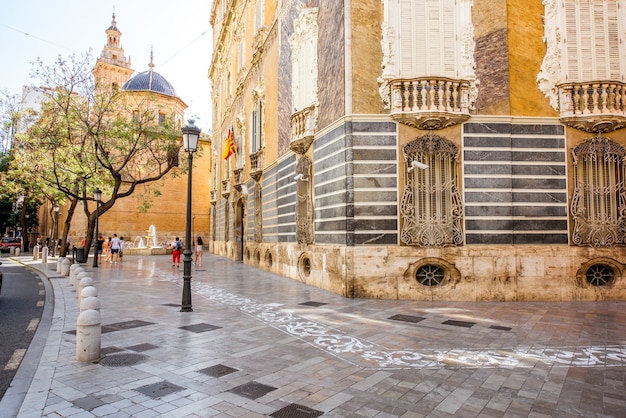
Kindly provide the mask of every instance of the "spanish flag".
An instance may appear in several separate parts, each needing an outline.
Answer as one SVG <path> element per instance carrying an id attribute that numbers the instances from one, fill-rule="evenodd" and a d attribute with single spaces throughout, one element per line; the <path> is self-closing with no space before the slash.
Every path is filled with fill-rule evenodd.
<path id="1" fill-rule="evenodd" d="M 231 128 L 228 132 L 228 136 L 224 145 L 223 154 L 223 159 L 226 160 L 237 151 L 235 149 L 234 137 L 233 128 Z"/>

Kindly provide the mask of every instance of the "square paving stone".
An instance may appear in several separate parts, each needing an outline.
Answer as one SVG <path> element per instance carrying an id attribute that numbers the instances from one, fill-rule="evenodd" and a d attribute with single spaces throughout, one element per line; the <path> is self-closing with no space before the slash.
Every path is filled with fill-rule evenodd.
<path id="1" fill-rule="evenodd" d="M 256 399 L 263 396 L 272 391 L 277 389 L 277 388 L 266 385 L 253 381 L 248 383 L 238 386 L 229 390 L 229 392 L 245 397 L 249 399 Z"/>
<path id="2" fill-rule="evenodd" d="M 199 373 L 202 373 L 212 377 L 222 377 L 240 370 L 233 368 L 220 364 L 216 364 L 218 365 L 211 366 L 204 369 L 199 370 Z"/>
<path id="3" fill-rule="evenodd" d="M 143 344 L 139 344 L 132 346 L 126 347 L 126 349 L 137 352 L 141 352 L 146 351 L 157 348 L 159 347 L 152 344 L 146 343 L 141 343 Z"/>
<path id="4" fill-rule="evenodd" d="M 102 357 L 103 357 L 109 354 L 118 353 L 124 351 L 124 349 L 118 347 L 112 346 L 108 347 L 102 347 L 100 353 Z"/>
<path id="5" fill-rule="evenodd" d="M 291 404 L 271 414 L 270 416 L 276 418 L 303 418 L 318 417 L 324 414 L 322 411 L 315 410 L 305 406 L 297 404 Z"/>
<path id="6" fill-rule="evenodd" d="M 98 398 L 93 396 L 85 396 L 87 397 L 80 398 L 72 401 L 73 405 L 86 411 L 90 411 L 103 405 L 105 405 L 105 402 Z"/>
<path id="7" fill-rule="evenodd" d="M 153 384 L 143 386 L 135 389 L 137 391 L 151 398 L 155 399 L 186 389 L 184 388 L 164 380 Z"/>
<path id="8" fill-rule="evenodd" d="M 307 302 L 300 303 L 299 305 L 307 306 L 316 307 L 327 305 L 327 303 L 311 301 L 307 301 Z"/>
<path id="9" fill-rule="evenodd" d="M 220 329 L 221 327 L 213 325 L 206 323 L 200 323 L 196 324 L 185 326 L 180 327 L 180 329 L 187 330 L 195 333 L 199 333 Z"/>
<path id="10" fill-rule="evenodd" d="M 398 314 L 390 317 L 387 319 L 393 320 L 406 322 L 413 323 L 417 323 L 424 320 L 426 318 L 408 315 Z"/>
<path id="11" fill-rule="evenodd" d="M 154 324 L 155 323 L 139 320 L 132 320 L 128 321 L 105 325 L 101 326 L 101 332 L 104 333 L 130 329 Z"/>
<path id="12" fill-rule="evenodd" d="M 489 327 L 490 329 L 506 331 L 510 331 L 513 329 L 510 327 L 496 325 L 492 325 Z"/>
<path id="13" fill-rule="evenodd" d="M 442 323 L 442 324 L 469 328 L 476 324 L 473 322 L 463 321 L 453 320 L 447 320 Z"/>

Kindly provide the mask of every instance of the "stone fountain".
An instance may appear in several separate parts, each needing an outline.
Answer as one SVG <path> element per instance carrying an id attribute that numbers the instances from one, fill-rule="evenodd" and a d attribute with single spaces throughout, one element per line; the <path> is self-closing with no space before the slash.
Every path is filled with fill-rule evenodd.
<path id="1" fill-rule="evenodd" d="M 145 236 L 140 236 L 135 238 L 132 248 L 124 249 L 124 253 L 130 255 L 164 255 L 168 253 L 168 249 L 163 247 L 158 244 L 156 232 L 156 227 L 151 224 Z"/>

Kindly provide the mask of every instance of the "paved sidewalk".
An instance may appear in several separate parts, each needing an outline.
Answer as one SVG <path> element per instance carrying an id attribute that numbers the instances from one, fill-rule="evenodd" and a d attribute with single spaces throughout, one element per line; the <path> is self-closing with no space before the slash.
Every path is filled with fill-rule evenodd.
<path id="1" fill-rule="evenodd" d="M 626 417 L 626 302 L 506 303 L 456 303 L 349 299 L 223 258 L 205 254 L 205 265 L 192 270 L 193 312 L 178 312 L 182 295 L 182 269 L 172 268 L 167 256 L 127 256 L 122 263 L 83 267 L 92 273 L 102 306 L 102 357 L 99 362 L 83 363 L 75 361 L 77 304 L 76 295 L 67 277 L 57 277 L 56 262 L 44 265 L 26 257 L 13 258 L 44 272 L 50 279 L 47 289 L 51 321 L 41 325 L 11 388 L 0 404 L 0 417 L 13 408 L 18 417 L 319 417 Z"/>

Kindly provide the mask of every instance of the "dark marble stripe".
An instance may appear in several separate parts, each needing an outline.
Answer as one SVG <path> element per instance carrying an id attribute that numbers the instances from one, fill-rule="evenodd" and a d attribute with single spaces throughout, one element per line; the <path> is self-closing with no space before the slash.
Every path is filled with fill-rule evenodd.
<path id="1" fill-rule="evenodd" d="M 466 219 L 465 224 L 467 231 L 501 230 L 520 231 L 567 231 L 567 220 L 548 220 L 540 219 L 526 220 L 504 219 L 489 219 L 485 218 L 476 220 L 472 219 Z"/>
<path id="2" fill-rule="evenodd" d="M 370 234 L 363 234 L 359 233 L 354 235 L 354 245 L 394 245 L 398 244 L 398 233 Z"/>
<path id="3" fill-rule="evenodd" d="M 356 161 L 360 161 L 364 160 L 371 161 L 397 161 L 397 154 L 395 149 L 354 149 L 353 152 L 353 159 Z"/>
<path id="4" fill-rule="evenodd" d="M 394 205 L 354 205 L 354 212 L 353 216 L 357 217 L 364 216 L 398 216 L 398 207 L 395 203 Z"/>
<path id="5" fill-rule="evenodd" d="M 396 136 L 379 135 L 373 136 L 367 136 L 355 135 L 353 138 L 353 146 L 357 147 L 362 146 L 396 146 L 397 144 Z"/>

